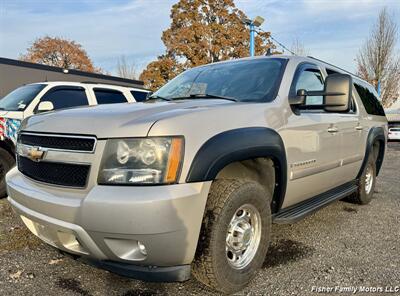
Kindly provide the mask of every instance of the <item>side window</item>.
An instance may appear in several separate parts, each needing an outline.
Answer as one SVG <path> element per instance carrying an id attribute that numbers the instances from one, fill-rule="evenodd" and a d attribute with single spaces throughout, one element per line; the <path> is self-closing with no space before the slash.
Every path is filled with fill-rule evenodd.
<path id="1" fill-rule="evenodd" d="M 370 87 L 358 83 L 354 83 L 354 86 L 357 92 L 360 97 L 363 104 L 368 114 L 381 116 L 385 116 L 385 113 L 383 108 L 381 104 L 378 99 L 378 97 L 374 90 Z"/>
<path id="2" fill-rule="evenodd" d="M 334 70 L 327 68 L 326 67 L 326 71 L 328 75 L 334 74 L 338 74 L 341 73 Z"/>
<path id="3" fill-rule="evenodd" d="M 88 105 L 88 102 L 84 88 L 76 87 L 68 87 L 62 88 L 64 87 L 58 88 L 51 90 L 44 95 L 41 99 L 41 101 L 51 101 L 54 107 L 54 110 L 73 107 L 85 105 Z"/>
<path id="4" fill-rule="evenodd" d="M 106 104 L 121 103 L 125 103 L 128 101 L 125 97 L 122 92 L 115 90 L 96 88 L 93 89 L 98 104 Z"/>
<path id="5" fill-rule="evenodd" d="M 132 96 L 134 97 L 137 102 L 141 102 L 145 100 L 146 100 L 148 92 L 147 94 L 147 92 L 135 91 L 131 91 Z"/>
<path id="6" fill-rule="evenodd" d="M 310 91 L 322 91 L 324 88 L 324 83 L 322 75 L 320 71 L 316 69 L 306 69 L 301 72 L 296 83 L 296 87 L 295 88 L 296 92 L 300 89 L 304 89 Z M 311 97 L 307 97 L 305 105 L 314 105 L 323 104 L 323 97 L 321 96 L 315 96 Z"/>

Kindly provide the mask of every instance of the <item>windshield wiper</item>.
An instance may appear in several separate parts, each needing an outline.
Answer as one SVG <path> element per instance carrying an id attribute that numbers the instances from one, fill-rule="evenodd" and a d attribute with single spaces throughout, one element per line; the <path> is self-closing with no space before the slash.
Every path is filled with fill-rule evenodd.
<path id="1" fill-rule="evenodd" d="M 181 99 L 198 98 L 212 98 L 228 100 L 236 102 L 238 101 L 236 98 L 225 96 L 216 95 L 212 94 L 189 94 L 191 95 L 181 97 L 173 98 L 174 100 L 177 99 Z"/>
<path id="2" fill-rule="evenodd" d="M 166 101 L 171 101 L 171 100 L 170 98 L 166 98 L 161 96 L 155 95 L 151 96 L 149 96 L 146 100 L 146 101 L 156 99 L 158 99 Z"/>

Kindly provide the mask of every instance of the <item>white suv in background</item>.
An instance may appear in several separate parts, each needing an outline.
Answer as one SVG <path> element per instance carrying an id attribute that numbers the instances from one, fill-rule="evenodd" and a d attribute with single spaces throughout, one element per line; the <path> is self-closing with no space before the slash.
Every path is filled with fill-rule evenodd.
<path id="1" fill-rule="evenodd" d="M 400 125 L 398 126 L 394 126 L 389 128 L 388 136 L 388 140 L 391 141 L 400 141 Z"/>
<path id="2" fill-rule="evenodd" d="M 8 170 L 14 166 L 15 162 L 15 146 L 18 129 L 23 119 L 30 116 L 41 112 L 88 105 L 134 102 L 144 101 L 149 91 L 149 90 L 113 85 L 89 82 L 69 82 L 61 81 L 59 82 L 45 82 L 29 84 L 21 86 L 5 96 L 0 101 L 0 198 L 6 196 L 6 189 L 4 181 L 4 177 Z"/>

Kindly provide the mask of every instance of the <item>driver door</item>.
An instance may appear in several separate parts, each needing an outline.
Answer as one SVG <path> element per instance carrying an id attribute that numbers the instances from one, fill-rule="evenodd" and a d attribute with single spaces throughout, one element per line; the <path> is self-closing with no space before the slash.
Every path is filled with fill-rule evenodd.
<path id="1" fill-rule="evenodd" d="M 339 169 L 340 163 L 340 132 L 336 125 L 336 117 L 328 114 L 322 109 L 320 110 L 294 110 L 289 117 L 287 124 L 280 133 L 285 144 L 288 166 L 288 179 L 286 196 L 283 207 L 287 207 L 324 192 L 334 187 L 336 175 Z M 320 91 L 324 89 L 324 77 L 320 68 L 316 65 L 308 63 L 303 63 L 298 66 L 293 78 L 290 90 L 290 95 L 296 94 L 298 89 L 304 89 L 308 91 Z M 308 97 L 305 104 L 322 104 L 323 97 Z"/>

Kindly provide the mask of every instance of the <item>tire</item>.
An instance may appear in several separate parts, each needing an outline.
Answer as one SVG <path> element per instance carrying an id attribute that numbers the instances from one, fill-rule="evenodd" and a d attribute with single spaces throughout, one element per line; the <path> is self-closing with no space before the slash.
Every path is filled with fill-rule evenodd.
<path id="1" fill-rule="evenodd" d="M 217 180 L 212 183 L 208 198 L 198 245 L 193 266 L 193 274 L 199 281 L 216 290 L 228 294 L 240 291 L 249 283 L 263 264 L 270 243 L 272 218 L 271 217 L 271 196 L 256 182 L 244 180 Z M 231 243 L 241 235 L 237 230 L 244 229 L 250 225 L 255 232 L 243 232 L 241 242 L 250 243 L 241 255 L 237 256 L 228 249 L 228 244 L 233 245 L 240 249 L 239 244 Z M 249 218 L 250 223 L 236 224 L 232 221 L 241 221 L 246 218 L 246 213 L 254 213 Z M 231 230 L 231 235 L 227 234 L 229 226 Z M 230 237 L 229 243 L 226 240 Z M 235 227 L 231 225 L 240 225 Z"/>
<path id="2" fill-rule="evenodd" d="M 369 204 L 372 199 L 375 187 L 376 181 L 376 160 L 374 156 L 374 153 L 370 153 L 367 163 L 361 176 L 359 181 L 358 188 L 357 192 L 352 195 L 347 199 L 351 202 L 363 205 Z"/>
<path id="3" fill-rule="evenodd" d="M 8 171 L 15 166 L 15 160 L 10 153 L 6 150 L 2 148 L 0 148 L 0 198 L 3 198 L 7 196 L 5 177 L 5 176 Z"/>

